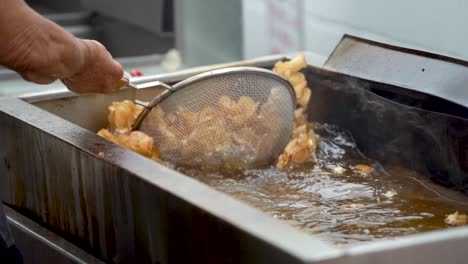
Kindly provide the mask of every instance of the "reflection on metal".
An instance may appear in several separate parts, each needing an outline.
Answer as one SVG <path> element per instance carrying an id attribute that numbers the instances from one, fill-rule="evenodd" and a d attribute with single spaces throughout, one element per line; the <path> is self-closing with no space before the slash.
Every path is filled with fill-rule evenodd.
<path id="1" fill-rule="evenodd" d="M 39 225 L 31 220 L 8 207 L 4 206 L 9 224 L 14 234 L 17 246 L 23 256 L 24 263 L 44 264 L 51 263 L 81 263 L 96 263 L 94 264 L 104 263 L 96 258 L 77 247 L 54 233 Z"/>
<path id="2" fill-rule="evenodd" d="M 463 105 L 468 106 L 468 89 L 465 88 L 468 81 L 468 62 L 440 55 L 388 45 L 359 38 L 353 36 L 345 35 L 323 66 L 324 68 L 337 72 L 367 79 L 396 85 L 438 96 Z"/>
<path id="3" fill-rule="evenodd" d="M 106 107 L 114 100 L 152 98 L 158 90 L 124 89 L 113 95 L 91 95 L 79 97 L 67 93 L 30 96 L 22 99 L 0 98 L 0 137 L 4 139 L 0 152 L 0 194 L 3 201 L 34 217 L 52 230 L 64 235 L 75 244 L 108 261 L 119 263 L 317 263 L 441 263 L 464 263 L 468 243 L 468 227 L 416 235 L 347 248 L 339 248 L 321 241 L 274 219 L 257 210 L 184 175 L 98 137 L 94 132 L 106 124 Z M 466 130 L 455 124 L 465 124 L 466 120 L 446 115 L 468 116 L 465 108 L 428 95 L 413 92 L 397 87 L 364 80 L 311 67 L 304 72 L 315 90 L 310 112 L 314 119 L 336 124 L 351 131 L 370 157 L 378 156 L 380 152 L 374 152 L 365 144 L 374 140 L 391 140 L 391 138 L 365 138 L 370 129 L 389 127 L 383 125 L 382 120 L 392 120 L 392 128 L 402 135 L 409 131 L 410 139 L 416 138 L 431 139 L 430 135 L 423 134 L 408 120 L 396 118 L 400 112 L 416 117 L 417 124 L 426 124 L 435 121 L 450 126 L 451 138 L 459 138 Z M 164 75 L 143 77 L 140 81 L 157 80 L 172 84 L 213 66 Z M 440 158 L 436 152 L 424 153 L 411 152 L 414 156 L 400 155 L 402 151 L 394 151 L 387 154 L 403 162 L 409 157 L 423 165 L 425 161 L 421 156 Z M 271 67 L 278 57 L 256 61 L 259 66 Z M 420 98 L 428 98 L 441 106 L 433 109 Z M 448 167 L 449 162 L 439 159 L 436 169 Z M 415 107 L 432 110 L 446 114 L 430 114 Z M 453 156 L 454 148 L 443 149 Z M 255 61 L 249 61 L 246 66 L 255 65 Z M 459 174 L 461 178 L 465 170 L 461 168 Z M 402 141 L 410 146 L 415 142 Z"/>

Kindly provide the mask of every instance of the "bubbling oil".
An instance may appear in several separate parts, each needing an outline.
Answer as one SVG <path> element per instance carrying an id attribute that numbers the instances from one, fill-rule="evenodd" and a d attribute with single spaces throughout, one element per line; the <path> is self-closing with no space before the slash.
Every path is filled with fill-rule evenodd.
<path id="1" fill-rule="evenodd" d="M 319 236 L 338 245 L 346 245 L 386 238 L 391 238 L 421 232 L 446 228 L 444 221 L 445 216 L 456 211 L 468 213 L 468 198 L 464 195 L 433 184 L 425 177 L 407 169 L 389 164 L 380 164 L 363 156 L 359 151 L 351 135 L 335 126 L 324 124 L 313 124 L 320 139 L 316 155 L 317 161 L 294 166 L 280 172 L 274 167 L 231 173 L 205 173 L 192 169 L 180 169 L 185 173 L 217 189 L 260 209 L 273 217 L 305 231 Z M 374 172 L 370 174 L 357 173 L 353 168 L 357 163 L 374 167 Z M 338 166 L 347 170 L 341 173 L 336 170 Z"/>

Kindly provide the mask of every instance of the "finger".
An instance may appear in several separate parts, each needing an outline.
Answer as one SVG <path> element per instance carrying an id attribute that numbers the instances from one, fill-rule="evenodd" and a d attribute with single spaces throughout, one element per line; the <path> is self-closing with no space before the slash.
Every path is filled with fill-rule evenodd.
<path id="1" fill-rule="evenodd" d="M 78 93 L 110 93 L 116 91 L 122 86 L 120 80 L 123 75 L 123 67 L 116 61 L 112 57 L 105 47 L 97 41 L 89 40 L 83 40 L 85 62 L 80 72 L 64 80 L 63 83 L 71 90 Z"/>
<path id="2" fill-rule="evenodd" d="M 22 72 L 24 73 L 20 73 L 21 77 L 25 80 L 31 82 L 33 82 L 39 84 L 43 84 L 43 85 L 52 83 L 58 79 L 53 77 L 52 76 L 43 74 L 39 74 L 32 72 Z"/>

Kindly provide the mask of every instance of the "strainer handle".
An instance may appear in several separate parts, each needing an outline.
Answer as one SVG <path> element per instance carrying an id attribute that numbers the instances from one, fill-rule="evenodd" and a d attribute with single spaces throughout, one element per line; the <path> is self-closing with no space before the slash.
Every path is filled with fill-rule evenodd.
<path id="1" fill-rule="evenodd" d="M 118 86 L 117 90 L 119 90 L 123 88 L 125 86 L 131 86 L 130 80 L 129 80 L 131 75 L 127 72 L 125 70 L 123 76 L 120 80 L 118 84 Z"/>
<path id="2" fill-rule="evenodd" d="M 157 81 L 153 81 L 153 82 L 144 83 L 144 84 L 135 85 L 136 89 L 153 88 L 161 87 L 165 88 L 165 90 L 154 97 L 151 101 L 147 102 L 144 102 L 140 100 L 135 100 L 136 103 L 145 107 L 146 108 L 151 109 L 168 96 L 173 92 L 173 87 L 162 82 Z"/>
<path id="3" fill-rule="evenodd" d="M 135 100 L 135 104 L 136 103 L 144 107 L 143 111 L 140 114 L 136 120 L 132 128 L 133 130 L 138 129 L 141 123 L 147 115 L 151 110 L 154 107 L 163 100 L 173 93 L 173 87 L 169 85 L 159 81 L 152 81 L 154 82 L 149 82 L 136 85 L 133 86 L 138 89 L 151 88 L 161 87 L 165 88 L 165 90 L 154 97 L 151 101 L 147 102 L 144 102 L 139 100 Z"/>
<path id="4" fill-rule="evenodd" d="M 137 83 L 130 82 L 129 74 L 126 72 L 124 72 L 124 76 L 121 79 L 119 83 L 120 83 L 120 87 L 127 86 L 129 86 L 135 89 L 149 89 L 153 88 L 162 87 L 166 90 L 156 96 L 150 101 L 149 102 L 145 102 L 140 100 L 135 100 L 135 103 L 150 109 L 152 108 L 162 100 L 166 98 L 168 95 L 174 91 L 172 86 L 169 85 L 159 81 L 151 81 L 147 82 Z"/>

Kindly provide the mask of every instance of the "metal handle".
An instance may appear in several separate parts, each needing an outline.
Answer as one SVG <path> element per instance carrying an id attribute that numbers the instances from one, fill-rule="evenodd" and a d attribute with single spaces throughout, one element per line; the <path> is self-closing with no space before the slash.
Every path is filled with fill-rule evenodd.
<path id="1" fill-rule="evenodd" d="M 132 131 L 133 130 L 137 129 L 143 120 L 153 107 L 170 95 L 173 91 L 173 87 L 169 85 L 159 81 L 154 81 L 138 83 L 132 82 L 130 80 L 130 75 L 126 72 L 124 72 L 124 76 L 121 79 L 119 83 L 119 89 L 125 86 L 128 86 L 138 90 L 139 89 L 148 89 L 160 87 L 166 88 L 163 92 L 154 97 L 150 102 L 144 102 L 139 100 L 135 100 L 135 103 L 144 107 L 144 109 L 137 118 L 135 122 L 132 127 Z"/>
<path id="2" fill-rule="evenodd" d="M 135 89 L 149 89 L 153 88 L 162 87 L 171 92 L 173 91 L 173 87 L 169 85 L 159 81 L 153 81 L 138 83 L 131 83 L 130 80 L 129 76 L 131 76 L 126 72 L 124 72 L 124 76 L 120 79 L 119 85 L 119 89 L 120 89 L 125 86 L 129 86 Z M 163 99 L 167 97 L 170 93 L 166 95 L 166 92 L 164 92 L 153 98 L 150 102 L 144 102 L 139 100 L 135 100 L 135 104 L 136 103 L 145 107 L 146 108 L 152 108 Z"/>
<path id="3" fill-rule="evenodd" d="M 126 86 L 131 86 L 130 81 L 130 76 L 131 76 L 128 72 L 124 71 L 123 77 L 120 80 L 118 84 L 117 91 L 121 89 Z"/>
<path id="4" fill-rule="evenodd" d="M 117 90 L 119 90 L 123 88 L 125 86 L 131 85 L 130 84 L 130 82 L 128 78 L 124 76 L 124 77 L 121 78 L 118 84 L 118 86 Z"/>
<path id="5" fill-rule="evenodd" d="M 165 88 L 165 90 L 156 96 L 149 102 L 144 102 L 139 100 L 135 100 L 135 103 L 145 107 L 136 120 L 132 127 L 132 130 L 138 129 L 141 123 L 154 106 L 155 106 L 163 100 L 173 93 L 173 87 L 169 85 L 162 82 L 157 81 L 153 81 L 153 82 L 144 83 L 136 85 L 131 86 L 137 89 L 147 89 L 152 88 L 161 87 Z"/>

